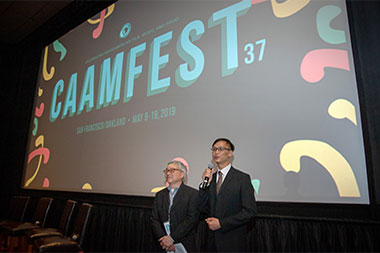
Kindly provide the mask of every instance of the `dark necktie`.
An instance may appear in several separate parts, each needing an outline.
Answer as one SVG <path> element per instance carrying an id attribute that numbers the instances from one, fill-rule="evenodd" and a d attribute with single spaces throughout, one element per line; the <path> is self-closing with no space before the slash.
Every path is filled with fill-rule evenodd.
<path id="1" fill-rule="evenodd" d="M 221 186 L 222 184 L 223 179 L 223 175 L 221 171 L 219 171 L 219 175 L 216 187 L 216 192 L 218 195 Z"/>

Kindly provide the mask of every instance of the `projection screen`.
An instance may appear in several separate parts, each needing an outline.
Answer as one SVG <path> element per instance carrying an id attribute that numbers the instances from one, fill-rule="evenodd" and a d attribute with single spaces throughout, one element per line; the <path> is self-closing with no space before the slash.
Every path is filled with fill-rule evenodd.
<path id="1" fill-rule="evenodd" d="M 113 4 L 43 49 L 28 143 L 22 187 L 26 189 L 35 189 L 147 196 L 153 196 L 156 191 L 165 187 L 163 170 L 171 159 L 181 159 L 189 168 L 189 185 L 198 188 L 202 173 L 211 159 L 211 144 L 218 137 L 228 137 L 235 145 L 233 166 L 249 174 L 259 201 L 369 204 L 366 165 L 357 88 L 345 1 L 329 1 L 292 0 L 282 1 L 256 0 L 234 1 L 210 0 L 133 1 L 123 0 Z"/>

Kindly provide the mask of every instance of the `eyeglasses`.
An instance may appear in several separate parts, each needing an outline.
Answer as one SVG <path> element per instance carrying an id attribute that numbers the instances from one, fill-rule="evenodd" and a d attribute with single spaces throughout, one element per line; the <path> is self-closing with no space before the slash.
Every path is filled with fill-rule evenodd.
<path id="1" fill-rule="evenodd" d="M 221 152 L 226 151 L 224 150 L 230 151 L 231 149 L 223 147 L 212 147 L 211 150 L 212 152 L 216 152 L 217 151 Z"/>
<path id="2" fill-rule="evenodd" d="M 171 168 L 167 168 L 163 170 L 163 174 L 164 172 L 165 174 L 168 173 L 173 173 L 177 170 L 182 171 L 179 169 Z"/>

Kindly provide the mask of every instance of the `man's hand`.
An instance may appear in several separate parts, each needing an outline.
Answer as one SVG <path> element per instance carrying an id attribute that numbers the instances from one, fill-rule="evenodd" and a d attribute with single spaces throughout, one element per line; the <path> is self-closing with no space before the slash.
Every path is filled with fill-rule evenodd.
<path id="1" fill-rule="evenodd" d="M 218 218 L 210 217 L 211 218 L 206 218 L 205 220 L 210 230 L 214 231 L 221 228 L 221 226 L 219 222 L 219 219 Z"/>
<path id="2" fill-rule="evenodd" d="M 175 252 L 176 250 L 174 244 L 171 246 L 170 246 L 168 251 L 172 251 Z"/>
<path id="3" fill-rule="evenodd" d="M 167 251 L 172 251 L 172 245 L 174 248 L 174 245 L 172 239 L 167 235 L 162 237 L 157 241 L 159 241 L 162 248 L 163 249 Z"/>
<path id="4" fill-rule="evenodd" d="M 211 182 L 213 173 L 212 174 L 212 169 L 208 168 L 206 168 L 202 174 L 202 181 L 206 178 L 204 177 L 208 177 L 209 178 L 208 182 Z"/>

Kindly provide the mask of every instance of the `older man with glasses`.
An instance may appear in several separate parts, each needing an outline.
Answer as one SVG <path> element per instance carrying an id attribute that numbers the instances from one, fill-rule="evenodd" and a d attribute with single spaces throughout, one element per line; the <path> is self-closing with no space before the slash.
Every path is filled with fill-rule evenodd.
<path id="1" fill-rule="evenodd" d="M 151 218 L 153 230 L 154 234 L 163 250 L 167 251 L 186 252 L 193 252 L 197 251 L 195 245 L 196 230 L 199 219 L 199 214 L 198 207 L 199 203 L 197 190 L 186 185 L 187 181 L 187 170 L 183 163 L 179 161 L 170 161 L 164 171 L 165 178 L 169 186 L 158 192 L 155 197 L 153 207 Z"/>
<path id="2" fill-rule="evenodd" d="M 202 213 L 206 214 L 207 218 L 205 220 L 209 229 L 208 234 L 207 251 L 212 252 L 243 252 L 247 250 L 246 246 L 247 242 L 247 224 L 253 219 L 256 214 L 256 205 L 253 186 L 249 175 L 241 171 L 234 168 L 231 163 L 235 148 L 231 141 L 225 138 L 219 138 L 214 141 L 211 148 L 213 162 L 217 165 L 217 169 L 213 170 L 206 168 L 202 175 L 202 179 L 205 183 L 207 176 L 209 184 L 204 187 L 200 187 L 199 193 L 200 197 L 200 208 Z"/>

